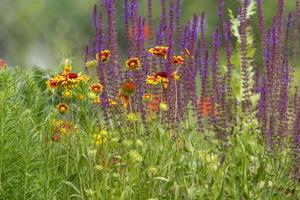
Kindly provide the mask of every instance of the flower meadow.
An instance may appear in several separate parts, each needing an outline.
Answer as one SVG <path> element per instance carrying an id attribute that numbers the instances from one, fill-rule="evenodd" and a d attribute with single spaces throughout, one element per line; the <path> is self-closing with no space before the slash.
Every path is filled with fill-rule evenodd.
<path id="1" fill-rule="evenodd" d="M 115 0 L 103 0 L 93 11 L 94 36 L 84 50 L 84 65 L 81 72 L 76 71 L 70 59 L 65 59 L 60 65 L 47 72 L 38 69 L 26 70 L 16 67 L 9 67 L 5 62 L 0 69 L 0 200 L 13 199 L 127 199 L 148 200 L 177 199 L 300 199 L 300 95 L 295 73 L 299 51 L 300 19 L 300 0 L 295 0 L 295 10 L 286 11 L 284 0 L 278 0 L 277 14 L 271 22 L 265 22 L 263 0 L 242 0 L 237 11 L 227 9 L 224 0 L 219 0 L 219 6 L 216 12 L 219 18 L 219 27 L 215 27 L 212 34 L 208 34 L 206 20 L 209 14 L 194 15 L 192 19 L 183 25 L 181 19 L 181 5 L 187 1 L 177 0 L 160 0 L 160 8 L 154 8 L 152 0 L 148 0 L 147 12 L 141 15 L 138 0 L 122 0 L 122 18 L 119 22 Z M 153 9 L 162 10 L 158 26 L 153 22 Z M 124 53 L 120 48 L 121 39 L 127 45 Z M 259 28 L 259 35 L 253 33 L 254 26 Z M 121 24 L 123 32 L 118 34 L 117 29 Z"/>

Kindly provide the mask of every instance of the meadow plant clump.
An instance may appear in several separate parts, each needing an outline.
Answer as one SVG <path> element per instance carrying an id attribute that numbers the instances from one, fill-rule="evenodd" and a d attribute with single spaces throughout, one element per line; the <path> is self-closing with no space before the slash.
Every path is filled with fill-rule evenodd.
<path id="1" fill-rule="evenodd" d="M 265 22 L 263 13 L 262 0 L 243 0 L 236 17 L 230 9 L 228 19 L 224 13 L 224 0 L 219 1 L 218 15 L 220 19 L 220 27 L 216 28 L 212 35 L 212 43 L 209 44 L 206 32 L 206 15 L 196 16 L 181 28 L 180 22 L 181 10 L 181 0 L 161 1 L 161 15 L 158 27 L 154 28 L 152 16 L 152 1 L 148 0 L 148 12 L 146 16 L 140 16 L 138 8 L 138 1 L 124 1 L 123 11 L 125 39 L 127 49 L 125 58 L 121 57 L 119 51 L 115 5 L 115 1 L 105 1 L 101 7 L 94 6 L 93 20 L 95 31 L 95 36 L 92 45 L 86 49 L 85 60 L 92 63 L 95 56 L 98 61 L 96 69 L 99 80 L 104 86 L 101 98 L 105 102 L 111 98 L 121 97 L 119 103 L 125 106 L 124 112 L 116 113 L 104 102 L 101 106 L 107 121 L 106 125 L 111 125 L 108 120 L 113 119 L 115 126 L 117 117 L 125 112 L 136 113 L 141 119 L 146 129 L 150 117 L 159 115 L 162 127 L 169 129 L 175 133 L 180 132 L 180 125 L 187 118 L 190 111 L 197 120 L 197 127 L 200 132 L 205 134 L 206 130 L 213 131 L 222 141 L 226 141 L 237 127 L 243 127 L 247 124 L 257 124 L 269 147 L 273 149 L 278 144 L 291 139 L 297 150 L 299 134 L 297 116 L 297 107 L 299 103 L 298 90 L 293 83 L 293 74 L 298 50 L 300 5 L 299 1 L 295 1 L 296 11 L 284 16 L 284 0 L 278 0 L 278 11 L 269 28 Z M 257 47 L 251 25 L 251 19 L 257 10 L 258 14 L 261 47 Z M 129 96 L 122 84 L 130 82 L 132 91 Z M 262 64 L 257 64 L 260 57 L 255 48 L 262 48 Z M 226 49 L 225 56 L 220 55 L 221 46 Z M 151 100 L 145 102 L 144 95 L 151 95 Z M 105 52 L 109 52 L 110 59 L 106 59 Z M 159 104 L 163 104 L 167 109 L 163 109 Z M 103 56 L 104 60 L 99 59 L 99 55 Z M 87 63 L 86 70 L 90 70 Z"/>
<path id="2" fill-rule="evenodd" d="M 137 0 L 123 0 L 123 22 L 117 21 L 116 0 L 104 0 L 100 6 L 95 5 L 93 13 L 94 39 L 85 49 L 84 73 L 74 73 L 71 61 L 67 59 L 62 63 L 63 70 L 50 76 L 38 70 L 25 73 L 17 68 L 13 70 L 8 67 L 0 72 L 0 199 L 283 199 L 300 199 L 300 94 L 294 82 L 295 59 L 298 55 L 300 23 L 300 0 L 295 0 L 296 9 L 285 17 L 284 0 L 278 0 L 278 12 L 269 26 L 265 22 L 262 0 L 243 0 L 237 14 L 230 10 L 225 14 L 225 0 L 219 0 L 218 14 L 220 23 L 211 36 L 207 36 L 206 14 L 196 15 L 185 25 L 181 26 L 181 0 L 161 0 L 161 14 L 159 24 L 155 27 L 152 16 L 152 0 L 148 0 L 146 16 L 139 15 L 139 5 Z M 255 40 L 252 23 L 257 12 L 261 48 Z M 126 55 L 121 54 L 119 42 L 121 37 L 126 43 Z M 123 24 L 124 35 L 118 34 L 116 27 Z M 262 48 L 262 55 L 255 49 Z"/>

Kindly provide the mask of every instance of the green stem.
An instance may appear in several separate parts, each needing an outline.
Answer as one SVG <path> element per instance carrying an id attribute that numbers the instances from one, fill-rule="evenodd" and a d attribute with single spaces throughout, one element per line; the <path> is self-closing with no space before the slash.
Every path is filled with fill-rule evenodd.
<path id="1" fill-rule="evenodd" d="M 177 82 L 175 79 L 175 121 L 177 121 L 177 117 L 178 107 L 178 95 L 177 86 Z"/>
<path id="2" fill-rule="evenodd" d="M 127 97 L 129 98 L 128 101 L 129 101 L 129 105 L 130 113 L 132 113 L 132 108 L 131 97 Z"/>
<path id="3" fill-rule="evenodd" d="M 162 85 L 161 94 L 161 99 L 160 104 L 163 103 L 163 87 Z M 162 112 L 160 108 L 160 125 L 162 125 Z"/>

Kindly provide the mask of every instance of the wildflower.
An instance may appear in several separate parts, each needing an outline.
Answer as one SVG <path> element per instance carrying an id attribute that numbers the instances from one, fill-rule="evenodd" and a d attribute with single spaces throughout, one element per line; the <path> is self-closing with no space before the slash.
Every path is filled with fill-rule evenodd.
<path id="1" fill-rule="evenodd" d="M 98 97 L 93 98 L 92 101 L 93 104 L 98 105 L 102 103 L 102 102 L 101 98 L 97 96 Z"/>
<path id="2" fill-rule="evenodd" d="M 167 89 L 169 80 L 168 81 L 168 76 L 166 72 L 157 72 L 159 73 L 155 73 L 151 75 L 148 75 L 146 79 L 146 84 L 155 85 L 157 85 L 161 83 L 163 84 L 164 89 Z"/>
<path id="3" fill-rule="evenodd" d="M 76 97 L 81 101 L 85 99 L 85 96 L 82 94 L 80 94 Z"/>
<path id="4" fill-rule="evenodd" d="M 128 121 L 132 123 L 136 122 L 137 121 L 137 117 L 136 114 L 132 113 L 129 113 L 127 117 Z"/>
<path id="5" fill-rule="evenodd" d="M 1 59 L 0 60 L 0 70 L 2 70 L 6 68 L 7 66 L 7 62 L 5 60 Z"/>
<path id="6" fill-rule="evenodd" d="M 165 59 L 167 58 L 167 54 L 169 49 L 169 47 L 165 46 L 155 46 L 154 48 L 150 48 L 149 50 L 149 54 L 150 53 L 153 55 L 161 57 Z"/>
<path id="7" fill-rule="evenodd" d="M 46 83 L 47 84 L 47 88 L 50 89 L 56 89 L 58 86 L 58 81 L 53 79 L 49 79 Z"/>
<path id="8" fill-rule="evenodd" d="M 124 82 L 122 86 L 122 90 L 126 96 L 130 96 L 134 94 L 136 89 L 136 84 L 134 82 L 130 81 L 125 81 L 127 82 Z"/>
<path id="9" fill-rule="evenodd" d="M 103 85 L 99 83 L 98 84 L 94 84 L 90 86 L 89 90 L 92 92 L 99 94 L 102 93 L 103 89 Z"/>
<path id="10" fill-rule="evenodd" d="M 77 126 L 67 121 L 59 120 L 55 120 L 51 123 L 53 131 L 60 134 L 61 135 L 69 135 L 76 132 L 78 128 L 77 127 Z"/>
<path id="11" fill-rule="evenodd" d="M 159 84 L 159 80 L 156 76 L 155 78 L 155 74 L 151 74 L 153 75 L 148 75 L 146 79 L 146 84 L 153 85 L 158 85 Z"/>
<path id="12" fill-rule="evenodd" d="M 118 105 L 118 101 L 112 98 L 108 98 L 108 102 L 110 106 L 117 106 Z"/>
<path id="13" fill-rule="evenodd" d="M 96 54 L 96 60 L 103 62 L 106 62 L 110 59 L 111 53 L 109 50 L 103 50 L 99 52 Z"/>
<path id="14" fill-rule="evenodd" d="M 63 70 L 65 74 L 70 73 L 72 69 L 72 63 L 70 59 L 65 59 L 64 62 L 64 70 Z"/>
<path id="15" fill-rule="evenodd" d="M 67 89 L 72 89 L 78 86 L 79 86 L 80 83 L 88 83 L 86 82 L 90 79 L 87 76 L 75 73 L 66 73 L 64 72 L 60 74 L 55 76 L 55 77 L 49 79 L 46 83 L 48 88 L 51 89 L 58 89 L 59 87 L 63 87 L 64 89 L 69 88 Z"/>
<path id="16" fill-rule="evenodd" d="M 143 158 L 138 151 L 134 150 L 132 150 L 129 152 L 129 156 L 132 162 L 142 162 L 143 160 Z"/>
<path id="17" fill-rule="evenodd" d="M 159 81 L 159 82 L 163 84 L 164 89 L 167 89 L 169 80 L 168 79 L 167 73 L 165 72 L 160 72 L 155 75 L 156 77 Z"/>
<path id="18" fill-rule="evenodd" d="M 101 130 L 99 134 L 94 134 L 93 136 L 93 140 L 96 145 L 100 145 L 105 143 L 107 141 L 108 133 L 106 130 Z"/>
<path id="19" fill-rule="evenodd" d="M 184 62 L 184 58 L 183 57 L 179 55 L 180 56 L 173 56 L 172 59 L 172 63 L 176 66 L 182 65 Z"/>
<path id="20" fill-rule="evenodd" d="M 69 79 L 77 79 L 78 78 L 78 74 L 74 73 L 68 73 L 67 76 Z"/>
<path id="21" fill-rule="evenodd" d="M 71 98 L 72 96 L 72 92 L 70 90 L 66 90 L 62 92 L 63 97 L 67 98 Z"/>
<path id="22" fill-rule="evenodd" d="M 150 166 L 147 171 L 150 177 L 151 176 L 155 176 L 156 175 L 158 171 L 156 167 L 152 166 Z"/>
<path id="23" fill-rule="evenodd" d="M 146 93 L 143 95 L 143 98 L 144 102 L 148 102 L 147 103 L 151 102 L 152 98 L 152 94 Z"/>
<path id="24" fill-rule="evenodd" d="M 93 92 L 89 92 L 88 95 L 89 98 L 94 99 L 98 97 L 97 94 L 96 94 Z"/>
<path id="25" fill-rule="evenodd" d="M 174 71 L 171 76 L 173 80 L 177 81 L 180 80 L 181 77 L 178 75 L 177 71 Z"/>
<path id="26" fill-rule="evenodd" d="M 166 104 L 162 102 L 161 102 L 159 106 L 160 108 L 160 110 L 165 111 L 169 110 L 168 109 L 168 108 L 167 104 Z"/>
<path id="27" fill-rule="evenodd" d="M 141 66 L 141 60 L 140 62 L 139 58 L 133 57 L 135 58 L 131 58 L 126 61 L 125 64 L 128 69 L 133 70 L 139 69 Z"/>
<path id="28" fill-rule="evenodd" d="M 108 98 L 104 100 L 103 99 L 103 103 L 105 103 L 105 105 L 114 106 L 120 105 L 119 104 L 119 103 L 116 99 L 112 98 Z"/>
<path id="29" fill-rule="evenodd" d="M 63 103 L 60 103 L 57 107 L 58 111 L 62 114 L 65 114 L 66 113 L 68 109 L 68 105 Z"/>
<path id="30" fill-rule="evenodd" d="M 56 134 L 52 136 L 52 141 L 57 142 L 59 142 L 61 138 L 60 134 Z"/>
<path id="31" fill-rule="evenodd" d="M 98 62 L 99 61 L 95 59 L 93 60 L 87 61 L 85 64 L 86 67 L 89 68 L 95 68 L 97 66 Z"/>
<path id="32" fill-rule="evenodd" d="M 117 98 L 120 99 L 123 104 L 124 108 L 127 109 L 129 102 L 129 97 L 126 95 L 124 93 L 121 89 L 120 91 Z"/>
<path id="33" fill-rule="evenodd" d="M 185 48 L 181 53 L 182 56 L 186 59 L 190 58 L 191 57 L 191 53 L 189 49 Z"/>
<path id="34" fill-rule="evenodd" d="M 66 74 L 70 73 L 72 69 L 72 66 L 70 65 L 65 65 L 64 68 L 63 72 Z"/>

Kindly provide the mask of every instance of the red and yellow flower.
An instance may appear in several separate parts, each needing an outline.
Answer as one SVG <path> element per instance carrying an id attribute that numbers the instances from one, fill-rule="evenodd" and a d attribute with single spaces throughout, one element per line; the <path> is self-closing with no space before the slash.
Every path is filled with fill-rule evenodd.
<path id="1" fill-rule="evenodd" d="M 178 56 L 173 56 L 172 59 L 172 64 L 176 66 L 182 65 L 184 62 L 184 58 L 180 55 Z"/>
<path id="2" fill-rule="evenodd" d="M 160 83 L 159 80 L 155 75 L 156 74 L 151 74 L 153 75 L 148 75 L 146 79 L 146 84 L 153 85 L 158 85 Z"/>
<path id="3" fill-rule="evenodd" d="M 152 94 L 148 93 L 145 93 L 143 96 L 143 101 L 148 103 L 151 102 L 152 98 Z"/>
<path id="4" fill-rule="evenodd" d="M 135 57 L 133 58 L 128 59 L 125 63 L 126 67 L 131 70 L 136 70 L 140 68 L 141 66 L 141 60 L 140 62 L 139 58 Z"/>
<path id="5" fill-rule="evenodd" d="M 82 83 L 87 83 L 89 79 L 88 77 L 79 73 L 80 74 L 74 73 L 68 73 L 64 71 L 64 72 L 59 74 L 52 78 L 48 79 L 46 83 L 48 88 L 51 89 L 57 89 L 61 87 L 62 87 L 65 89 L 72 89 L 79 86 L 81 82 Z"/>
<path id="6" fill-rule="evenodd" d="M 169 52 L 169 47 L 165 46 L 155 46 L 154 48 L 150 48 L 149 50 L 149 54 L 150 53 L 153 55 L 161 57 L 165 59 L 167 58 L 168 50 Z"/>
<path id="7" fill-rule="evenodd" d="M 68 105 L 63 103 L 61 103 L 57 105 L 57 107 L 58 111 L 62 114 L 65 114 L 68 110 Z"/>
<path id="8" fill-rule="evenodd" d="M 89 90 L 92 92 L 99 94 L 103 92 L 103 85 L 99 83 L 98 84 L 94 84 L 90 86 Z"/>
<path id="9" fill-rule="evenodd" d="M 146 84 L 152 85 L 156 85 L 161 84 L 163 85 L 164 89 L 167 89 L 169 81 L 168 76 L 166 72 L 159 72 L 157 73 L 153 73 L 152 75 L 148 75 L 146 79 Z"/>
<path id="10" fill-rule="evenodd" d="M 56 88 L 60 85 L 59 84 L 58 80 L 54 79 L 50 79 L 45 83 L 47 84 L 47 88 L 50 89 L 58 89 Z"/>
<path id="11" fill-rule="evenodd" d="M 108 50 L 101 50 L 103 51 L 99 51 L 96 55 L 96 60 L 103 62 L 107 62 L 110 58 L 111 56 L 111 52 Z"/>

